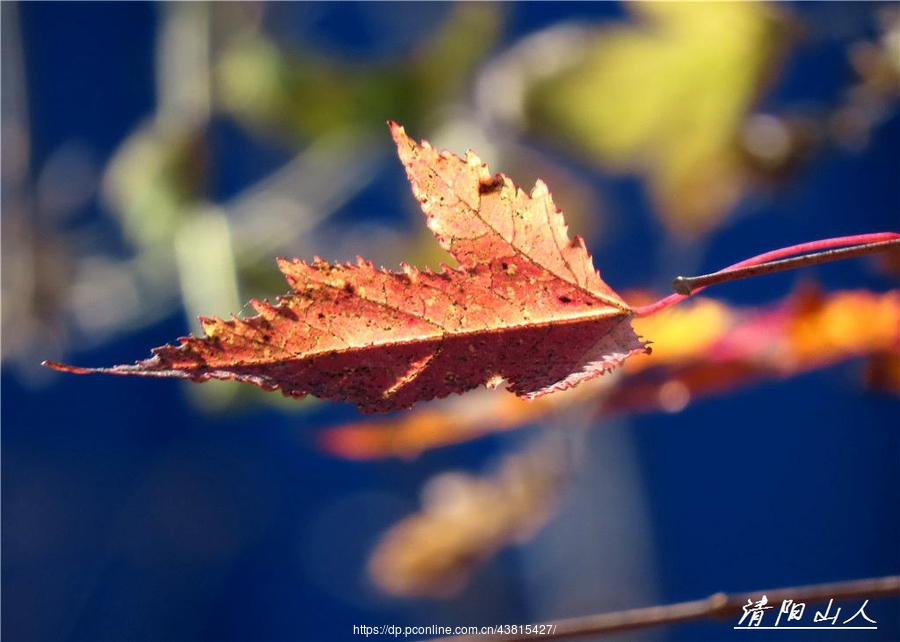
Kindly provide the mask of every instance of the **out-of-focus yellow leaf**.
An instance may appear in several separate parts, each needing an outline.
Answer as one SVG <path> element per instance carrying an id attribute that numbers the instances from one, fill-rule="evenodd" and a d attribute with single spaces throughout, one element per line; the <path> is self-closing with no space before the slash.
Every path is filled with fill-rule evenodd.
<path id="1" fill-rule="evenodd" d="M 499 471 L 487 477 L 478 477 L 460 472 L 444 473 L 430 480 L 424 489 L 422 510 L 403 519 L 386 532 L 370 557 L 369 574 L 374 583 L 385 592 L 395 595 L 443 597 L 451 595 L 462 587 L 473 570 L 503 547 L 529 538 L 552 517 L 560 490 L 567 473 L 567 462 L 554 444 L 541 444 L 529 452 L 506 457 Z"/>
<path id="2" fill-rule="evenodd" d="M 667 410 L 678 411 L 694 399 L 721 393 L 764 380 L 786 378 L 858 357 L 870 357 L 875 363 L 888 364 L 900 354 L 900 289 L 878 294 L 860 289 L 826 294 L 810 287 L 802 287 L 773 308 L 759 311 L 747 310 L 739 312 L 733 325 L 717 337 L 702 351 L 674 363 L 627 371 L 621 385 L 609 394 L 602 412 Z M 891 392 L 890 376 L 883 376 L 874 381 Z M 702 325 L 694 330 L 702 332 Z"/>
<path id="3" fill-rule="evenodd" d="M 600 29 L 568 67 L 536 83 L 527 98 L 529 123 L 545 135 L 565 140 L 606 168 L 644 173 L 657 210 L 671 229 L 680 233 L 700 233 L 715 225 L 736 202 L 745 186 L 738 143 L 740 128 L 783 49 L 787 29 L 781 15 L 767 3 L 671 3 L 644 2 L 627 4 L 639 23 Z"/>
<path id="4" fill-rule="evenodd" d="M 695 299 L 651 316 L 633 319 L 633 325 L 636 332 L 643 337 L 652 337 L 652 358 L 641 360 L 626 370 L 630 375 L 648 368 L 664 367 L 681 364 L 688 360 L 711 356 L 710 352 L 715 343 L 739 321 L 741 314 L 720 300 L 704 297 L 696 297 Z M 634 301 L 636 297 L 626 297 L 630 301 Z"/>

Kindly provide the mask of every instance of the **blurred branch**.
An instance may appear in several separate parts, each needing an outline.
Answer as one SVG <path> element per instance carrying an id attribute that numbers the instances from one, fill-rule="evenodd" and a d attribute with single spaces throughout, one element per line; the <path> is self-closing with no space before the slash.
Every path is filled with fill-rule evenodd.
<path id="1" fill-rule="evenodd" d="M 223 206 L 232 225 L 236 254 L 240 262 L 265 261 L 274 266 L 273 252 L 323 251 L 326 238 L 310 238 L 316 228 L 354 197 L 373 180 L 378 169 L 388 156 L 389 147 L 379 140 L 354 132 L 337 132 L 323 135 L 314 140 L 296 157 L 281 168 L 249 187 Z"/>
<path id="2" fill-rule="evenodd" d="M 611 613 L 585 616 L 539 624 L 551 630 L 549 634 L 536 635 L 457 636 L 437 639 L 433 642 L 459 642 L 465 640 L 502 640 L 506 642 L 535 639 L 548 640 L 570 639 L 579 637 L 677 624 L 700 620 L 732 618 L 743 613 L 744 607 L 757 601 L 764 594 L 772 605 L 785 600 L 792 600 L 796 603 L 820 603 L 830 600 L 844 600 L 854 598 L 870 599 L 900 594 L 900 575 L 888 577 L 775 589 L 761 590 L 748 593 L 730 595 L 720 592 L 705 599 L 662 606 L 635 609 Z"/>
<path id="3" fill-rule="evenodd" d="M 36 365 L 48 354 L 60 354 L 66 339 L 65 329 L 57 318 L 64 299 L 63 292 L 70 279 L 63 268 L 65 250 L 56 233 L 53 219 L 40 209 L 38 189 L 31 167 L 33 160 L 28 104 L 28 86 L 18 4 L 2 3 L 2 18 L 2 56 L 0 126 L 3 141 L 0 167 L 2 206 L 2 249 L 3 265 L 0 287 L 5 304 L 2 308 L 3 343 L 2 358 L 5 365 L 13 363 L 18 374 L 32 385 L 48 380 Z M 65 198 L 66 192 L 64 187 L 55 193 Z"/>
<path id="4" fill-rule="evenodd" d="M 211 115 L 211 59 L 210 36 L 211 8 L 203 3 L 162 5 L 160 14 L 161 22 L 157 40 L 156 71 L 158 102 L 157 118 L 171 120 L 177 127 L 205 127 Z"/>

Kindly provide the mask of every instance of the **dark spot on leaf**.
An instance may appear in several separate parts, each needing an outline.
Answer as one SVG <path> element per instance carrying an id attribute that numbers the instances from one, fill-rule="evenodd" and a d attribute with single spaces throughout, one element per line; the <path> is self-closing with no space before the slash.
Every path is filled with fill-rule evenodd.
<path id="1" fill-rule="evenodd" d="M 354 294 L 355 293 L 355 289 L 353 285 L 349 283 L 345 283 L 343 287 L 343 289 L 346 293 L 350 294 Z"/>
<path id="2" fill-rule="evenodd" d="M 478 189 L 479 189 L 479 194 L 482 195 L 496 191 L 498 191 L 503 186 L 503 182 L 498 176 L 494 176 L 490 181 L 480 181 Z"/>
<path id="3" fill-rule="evenodd" d="M 557 298 L 561 303 L 566 304 L 570 303 L 572 299 L 566 296 L 561 296 Z"/>
<path id="4" fill-rule="evenodd" d="M 509 276 L 514 276 L 518 270 L 515 264 L 510 264 L 504 261 L 501 264 L 502 271 Z"/>

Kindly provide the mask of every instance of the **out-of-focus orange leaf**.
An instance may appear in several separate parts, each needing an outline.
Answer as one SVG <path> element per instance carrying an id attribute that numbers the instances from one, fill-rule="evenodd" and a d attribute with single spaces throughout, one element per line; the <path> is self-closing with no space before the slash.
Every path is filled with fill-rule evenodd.
<path id="1" fill-rule="evenodd" d="M 653 338 L 653 366 L 664 367 L 673 366 L 683 363 L 687 360 L 710 356 L 715 342 L 732 330 L 741 320 L 743 311 L 732 308 L 720 300 L 704 297 L 695 297 L 678 306 L 670 308 L 660 313 L 636 319 L 634 325 Z M 642 370 L 644 363 L 628 369 L 628 374 L 634 374 Z M 629 300 L 641 300 L 639 294 Z"/>
<path id="2" fill-rule="evenodd" d="M 680 410 L 693 399 L 745 386 L 760 380 L 785 378 L 857 357 L 873 355 L 895 355 L 900 353 L 900 289 L 881 294 L 860 290 L 824 294 L 813 288 L 803 287 L 791 294 L 780 304 L 768 310 L 743 312 L 736 323 L 709 345 L 705 352 L 694 355 L 668 367 L 637 368 L 634 373 L 623 378 L 624 385 L 611 392 L 604 408 L 607 412 L 620 411 Z"/>
<path id="3" fill-rule="evenodd" d="M 496 473 L 483 478 L 460 472 L 443 473 L 431 479 L 423 491 L 422 510 L 403 519 L 385 533 L 371 555 L 368 567 L 370 578 L 382 590 L 392 595 L 443 597 L 451 595 L 462 587 L 473 570 L 503 547 L 515 542 L 528 540 L 552 516 L 568 467 L 565 458 L 555 444 L 542 444 L 527 453 L 507 456 Z"/>
<path id="4" fill-rule="evenodd" d="M 600 278 L 580 236 L 570 240 L 566 225 L 545 184 L 539 181 L 528 195 L 502 174 L 494 176 L 472 151 L 464 159 L 411 140 L 400 125 L 390 123 L 399 154 L 432 233 L 460 265 L 434 273 L 404 265 L 401 274 L 379 269 L 360 258 L 356 265 L 280 260 L 279 264 L 293 290 L 276 304 L 251 301 L 259 316 L 242 319 L 200 318 L 206 336 L 182 338 L 180 345 L 156 348 L 153 357 L 131 366 L 90 369 L 47 363 L 58 370 L 81 374 L 94 372 L 189 379 L 235 379 L 299 398 L 310 394 L 325 399 L 353 402 L 365 413 L 403 409 L 421 401 L 506 382 L 508 390 L 528 399 L 577 385 L 615 368 L 629 356 L 648 351 L 631 328 L 632 309 Z"/>
<path id="5" fill-rule="evenodd" d="M 898 391 L 891 378 L 900 381 L 900 373 L 890 369 L 900 351 L 900 290 L 879 294 L 866 291 L 843 291 L 827 294 L 803 287 L 773 307 L 763 310 L 734 308 L 714 299 L 695 297 L 678 306 L 633 322 L 636 332 L 653 338 L 653 360 L 631 360 L 624 365 L 618 377 L 602 379 L 564 393 L 528 403 L 507 395 L 485 394 L 472 404 L 446 400 L 394 419 L 348 424 L 323 431 L 319 441 L 325 450 L 341 457 L 362 459 L 396 456 L 411 457 L 427 449 L 461 442 L 492 432 L 514 429 L 576 402 L 596 404 L 598 414 L 620 411 L 680 410 L 692 400 L 750 384 L 758 380 L 787 377 L 859 356 L 878 357 L 881 368 L 872 371 L 873 382 L 882 381 L 886 389 Z M 629 292 L 628 299 L 640 304 L 643 295 Z"/>
<path id="6" fill-rule="evenodd" d="M 319 444 L 326 451 L 344 458 L 361 460 L 392 456 L 411 458 L 426 450 L 467 441 L 490 433 L 519 428 L 530 421 L 537 420 L 556 410 L 600 394 L 614 381 L 616 377 L 605 377 L 587 382 L 575 388 L 528 401 L 494 390 L 478 390 L 464 397 L 454 397 L 433 402 L 400 417 L 383 420 L 357 421 L 323 431 L 319 436 Z"/>
<path id="7" fill-rule="evenodd" d="M 839 292 L 831 296 L 826 296 L 816 291 L 800 290 L 793 306 L 794 315 L 788 314 L 784 323 L 793 362 L 786 364 L 788 371 L 806 369 L 852 356 L 861 355 L 892 348 L 899 350 L 898 337 L 900 333 L 900 291 L 893 291 L 881 296 L 865 291 Z"/>

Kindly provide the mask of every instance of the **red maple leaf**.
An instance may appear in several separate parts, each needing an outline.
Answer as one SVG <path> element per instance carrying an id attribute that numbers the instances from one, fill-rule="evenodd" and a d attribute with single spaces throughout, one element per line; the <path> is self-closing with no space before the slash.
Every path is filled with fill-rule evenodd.
<path id="1" fill-rule="evenodd" d="M 569 240 L 566 225 L 545 184 L 539 180 L 528 195 L 502 174 L 494 176 L 472 151 L 464 160 L 446 151 L 440 154 L 426 142 L 417 145 L 396 122 L 389 124 L 410 181 L 434 235 L 459 263 L 458 269 L 443 266 L 441 272 L 421 271 L 404 264 L 400 273 L 377 269 L 360 257 L 355 265 L 280 259 L 278 263 L 293 290 L 273 305 L 265 301 L 250 301 L 259 314 L 251 318 L 200 318 L 205 336 L 180 338 L 180 345 L 155 348 L 153 357 L 133 365 L 88 369 L 49 363 L 51 367 L 70 372 L 186 378 L 191 380 L 236 379 L 299 398 L 308 394 L 325 399 L 354 402 L 365 413 L 406 408 L 414 403 L 505 381 L 509 390 L 526 399 L 569 387 L 614 368 L 633 353 L 650 352 L 630 327 L 631 308 L 601 280 L 580 237 Z"/>

